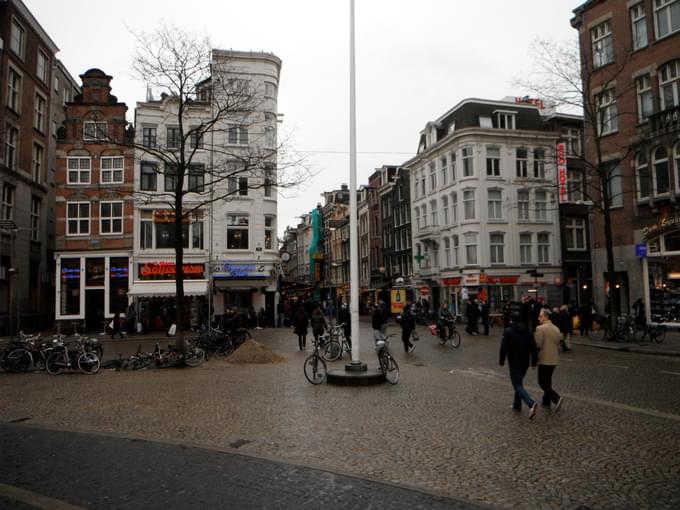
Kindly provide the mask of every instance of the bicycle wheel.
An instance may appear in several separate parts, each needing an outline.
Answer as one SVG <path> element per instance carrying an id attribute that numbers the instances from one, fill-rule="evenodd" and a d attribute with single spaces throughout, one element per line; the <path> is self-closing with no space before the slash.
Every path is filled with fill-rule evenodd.
<path id="1" fill-rule="evenodd" d="M 334 361 L 340 358 L 342 354 L 342 347 L 340 343 L 335 340 L 330 340 L 325 343 L 322 350 L 322 357 L 327 361 Z"/>
<path id="2" fill-rule="evenodd" d="M 229 356 L 234 352 L 235 348 L 234 344 L 231 340 L 227 339 L 220 347 L 220 352 L 224 357 Z"/>
<path id="3" fill-rule="evenodd" d="M 46 362 L 46 369 L 49 374 L 53 375 L 57 375 L 62 373 L 65 365 L 64 354 L 61 352 L 53 352 L 48 358 Z"/>
<path id="4" fill-rule="evenodd" d="M 205 361 L 205 352 L 202 348 L 195 347 L 188 351 L 186 355 L 185 360 L 187 366 L 191 367 L 195 367 L 199 365 Z"/>
<path id="5" fill-rule="evenodd" d="M 25 349 L 21 348 L 19 349 L 15 349 L 8 353 L 7 358 L 6 357 L 7 365 L 14 371 L 28 371 L 31 367 L 33 363 L 32 355 Z"/>
<path id="6" fill-rule="evenodd" d="M 100 367 L 100 360 L 94 352 L 84 352 L 78 357 L 77 364 L 80 371 L 85 374 L 90 375 L 94 375 L 99 371 Z"/>
<path id="7" fill-rule="evenodd" d="M 451 344 L 453 348 L 458 348 L 461 344 L 461 338 L 460 334 L 456 331 L 455 330 L 452 334 L 451 339 Z"/>
<path id="8" fill-rule="evenodd" d="M 656 343 L 661 343 L 664 341 L 666 334 L 667 330 L 666 326 L 656 326 L 655 329 L 654 335 L 654 339 Z"/>
<path id="9" fill-rule="evenodd" d="M 387 382 L 393 385 L 397 384 L 399 380 L 399 368 L 397 363 L 395 359 L 387 352 L 384 356 L 384 375 Z"/>
<path id="10" fill-rule="evenodd" d="M 304 373 L 307 380 L 311 383 L 317 385 L 323 383 L 326 379 L 327 366 L 324 360 L 315 354 L 312 354 L 305 359 L 304 366 Z"/>
<path id="11" fill-rule="evenodd" d="M 446 336 L 446 333 L 440 331 L 438 335 L 438 340 L 440 345 L 445 345 L 445 344 L 447 340 L 445 334 Z"/>

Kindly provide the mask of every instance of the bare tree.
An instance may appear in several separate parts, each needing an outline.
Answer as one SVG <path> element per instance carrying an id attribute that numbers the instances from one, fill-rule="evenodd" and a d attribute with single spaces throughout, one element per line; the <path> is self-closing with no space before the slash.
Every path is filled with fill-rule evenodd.
<path id="1" fill-rule="evenodd" d="M 637 112 L 622 111 L 617 100 L 630 92 L 629 80 L 621 79 L 632 51 L 624 51 L 624 56 L 601 69 L 594 67 L 592 58 L 579 46 L 578 41 L 559 43 L 547 40 L 536 40 L 533 45 L 535 71 L 514 83 L 553 103 L 559 108 L 583 115 L 584 127 L 584 143 L 589 150 L 582 150 L 580 157 L 587 175 L 581 191 L 594 210 L 603 217 L 607 272 L 607 280 L 609 285 L 612 320 L 620 313 L 620 295 L 614 290 L 616 282 L 613 247 L 611 209 L 616 202 L 623 199 L 624 190 L 635 189 L 634 184 L 624 186 L 624 176 L 617 163 L 626 159 L 631 150 L 630 145 L 620 145 L 614 148 L 605 136 L 616 129 L 620 119 Z M 617 159 L 613 161 L 607 158 L 607 154 L 617 152 Z"/>
<path id="2" fill-rule="evenodd" d="M 183 225 L 205 216 L 210 204 L 228 200 L 248 189 L 265 188 L 268 194 L 273 187 L 286 188 L 298 186 L 310 174 L 302 161 L 276 141 L 276 116 L 264 114 L 261 107 L 265 92 L 250 81 L 229 70 L 223 58 L 218 66 L 213 59 L 214 53 L 208 38 L 188 33 L 176 27 L 163 24 L 151 33 L 136 33 L 137 47 L 132 66 L 136 77 L 148 85 L 147 105 L 154 103 L 163 117 L 163 123 L 174 127 L 167 137 L 146 136 L 138 126 L 133 146 L 140 158 L 155 163 L 144 168 L 161 176 L 165 185 L 163 191 L 135 190 L 135 199 L 142 203 L 163 203 L 173 212 L 167 220 L 174 224 L 177 344 L 180 349 L 185 349 L 183 321 L 185 307 Z M 231 136 L 240 136 L 248 142 L 237 146 L 227 142 Z M 205 163 L 205 151 L 209 151 L 209 163 Z M 154 102 L 153 95 L 161 99 Z"/>

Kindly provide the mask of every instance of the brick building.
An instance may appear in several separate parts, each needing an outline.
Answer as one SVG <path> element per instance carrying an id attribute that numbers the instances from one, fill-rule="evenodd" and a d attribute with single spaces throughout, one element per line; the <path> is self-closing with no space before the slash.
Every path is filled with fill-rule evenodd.
<path id="1" fill-rule="evenodd" d="M 0 0 L 0 82 L 2 89 L 0 96 L 0 134 L 2 138 L 0 168 L 0 219 L 2 223 L 0 249 L 0 335 L 14 332 L 29 325 L 35 328 L 49 327 L 52 317 L 51 311 L 47 306 L 51 285 L 49 277 L 51 262 L 48 257 L 50 240 L 47 232 L 49 187 L 48 180 L 48 146 L 52 134 L 51 107 L 53 66 L 58 48 L 21 0 Z"/>
<path id="2" fill-rule="evenodd" d="M 661 317 L 664 322 L 672 323 L 680 321 L 680 0 L 645 0 L 624 2 L 615 0 L 590 0 L 575 9 L 572 24 L 578 31 L 585 74 L 584 84 L 586 99 L 594 98 L 598 115 L 597 122 L 587 122 L 585 137 L 586 161 L 595 161 L 598 147 L 601 151 L 601 161 L 608 164 L 613 176 L 610 188 L 612 199 L 611 212 L 615 267 L 614 291 L 619 293 L 622 312 L 626 312 L 637 298 L 644 298 L 647 314 Z M 610 290 L 605 282 L 606 265 L 603 215 L 595 214 L 593 221 L 593 263 L 594 297 L 602 309 Z"/>
<path id="3" fill-rule="evenodd" d="M 128 145 L 133 134 L 128 130 L 126 119 L 127 106 L 111 94 L 110 82 L 112 78 L 99 69 L 91 69 L 80 76 L 82 83 L 82 92 L 66 104 L 66 116 L 57 141 L 55 225 L 56 235 L 56 320 L 61 323 L 77 323 L 91 331 L 102 330 L 105 323 L 117 312 L 125 312 L 128 304 L 127 294 L 131 264 L 130 256 L 133 246 L 133 209 L 134 149 Z"/>

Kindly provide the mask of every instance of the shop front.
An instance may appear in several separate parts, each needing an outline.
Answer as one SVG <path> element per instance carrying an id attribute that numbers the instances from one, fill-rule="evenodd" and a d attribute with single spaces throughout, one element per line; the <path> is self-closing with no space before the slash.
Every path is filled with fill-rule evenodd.
<path id="1" fill-rule="evenodd" d="M 645 286 L 645 308 L 647 320 L 656 323 L 663 323 L 669 326 L 680 327 L 680 219 L 676 221 L 665 221 L 658 225 L 644 229 L 646 249 L 637 254 L 642 263 L 643 279 Z"/>
<path id="2" fill-rule="evenodd" d="M 130 260 L 126 253 L 92 254 L 72 254 L 56 256 L 56 272 L 58 280 L 56 284 L 56 305 L 55 316 L 59 330 L 62 326 L 90 331 L 103 331 L 106 324 L 116 312 L 124 313 L 127 307 L 127 294 L 129 283 Z"/>

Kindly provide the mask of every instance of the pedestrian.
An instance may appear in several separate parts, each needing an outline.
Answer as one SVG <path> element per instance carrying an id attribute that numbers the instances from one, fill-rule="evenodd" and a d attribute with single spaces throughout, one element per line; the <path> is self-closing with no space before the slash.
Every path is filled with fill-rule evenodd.
<path id="1" fill-rule="evenodd" d="M 470 298 L 467 305 L 466 312 L 467 321 L 466 332 L 472 335 L 478 335 L 477 326 L 479 314 L 479 309 L 475 299 L 474 298 Z"/>
<path id="2" fill-rule="evenodd" d="M 372 326 L 374 338 L 375 342 L 376 341 L 384 339 L 384 334 L 383 329 L 387 321 L 383 308 L 384 303 L 380 300 L 374 308 L 372 316 Z"/>
<path id="3" fill-rule="evenodd" d="M 332 300 L 329 300 L 325 310 L 325 314 L 327 319 L 327 322 L 331 327 L 336 325 L 336 315 L 337 311 L 334 304 L 333 304 Z"/>
<path id="4" fill-rule="evenodd" d="M 285 308 L 284 307 L 284 302 L 283 298 L 280 297 L 277 305 L 276 312 L 277 310 L 276 325 L 277 328 L 281 328 L 283 324 L 284 312 Z"/>
<path id="5" fill-rule="evenodd" d="M 645 305 L 641 298 L 638 298 L 633 304 L 632 308 L 634 312 L 635 324 L 639 326 L 644 326 L 646 322 Z"/>
<path id="6" fill-rule="evenodd" d="M 594 306 L 591 300 L 584 300 L 584 301 L 579 308 L 580 326 L 580 336 L 587 336 L 589 330 L 590 330 L 593 318 Z"/>
<path id="7" fill-rule="evenodd" d="M 299 350 L 301 351 L 306 349 L 306 336 L 308 332 L 309 318 L 305 310 L 304 306 L 299 306 L 296 311 L 294 318 L 294 331 L 298 338 Z"/>
<path id="8" fill-rule="evenodd" d="M 319 337 L 324 334 L 328 327 L 328 325 L 321 309 L 318 305 L 312 314 L 311 319 L 312 332 L 315 338 L 315 342 L 319 342 Z"/>
<path id="9" fill-rule="evenodd" d="M 352 343 L 351 342 L 351 314 L 347 303 L 342 303 L 339 316 L 340 315 L 339 319 L 341 324 L 342 324 L 344 335 L 350 349 L 351 350 Z"/>
<path id="10" fill-rule="evenodd" d="M 573 332 L 573 322 L 569 312 L 569 308 L 567 304 L 563 304 L 560 308 L 559 313 L 559 319 L 560 321 L 558 326 L 562 335 L 562 339 L 560 344 L 564 352 L 568 352 L 572 350 L 571 343 L 571 336 Z"/>
<path id="11" fill-rule="evenodd" d="M 400 323 L 402 330 L 402 341 L 404 345 L 405 353 L 410 353 L 414 351 L 415 346 L 410 340 L 411 335 L 415 328 L 415 319 L 411 311 L 410 305 L 406 305 L 403 310 L 401 317 Z"/>
<path id="12" fill-rule="evenodd" d="M 481 302 L 480 311 L 481 321 L 484 328 L 484 335 L 489 336 L 489 322 L 490 306 L 487 299 Z"/>
<path id="13" fill-rule="evenodd" d="M 533 419 L 539 407 L 523 386 L 523 379 L 529 367 L 535 368 L 537 364 L 537 348 L 532 334 L 526 322 L 520 320 L 520 314 L 512 313 L 510 326 L 504 330 L 499 357 L 499 365 L 503 366 L 507 357 L 511 382 L 514 390 L 514 399 L 512 409 L 516 412 L 521 412 L 522 401 L 530 408 L 528 419 Z"/>
<path id="14" fill-rule="evenodd" d="M 123 333 L 123 319 L 120 314 L 120 312 L 116 312 L 112 321 L 111 326 L 112 332 L 111 339 L 114 339 L 116 334 L 118 334 L 122 340 L 124 338 Z"/>
<path id="15" fill-rule="evenodd" d="M 558 411 L 562 405 L 564 399 L 552 388 L 552 377 L 555 369 L 559 362 L 559 355 L 560 343 L 562 336 L 560 331 L 551 321 L 548 313 L 546 309 L 542 309 L 539 314 L 538 319 L 540 324 L 536 329 L 535 338 L 536 346 L 538 350 L 538 382 L 543 391 L 542 405 L 549 409 L 551 404 L 555 404 L 555 411 Z"/>

